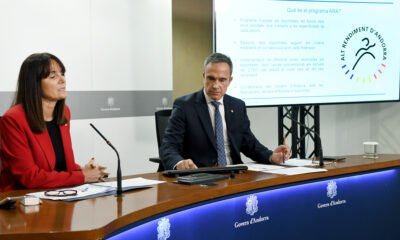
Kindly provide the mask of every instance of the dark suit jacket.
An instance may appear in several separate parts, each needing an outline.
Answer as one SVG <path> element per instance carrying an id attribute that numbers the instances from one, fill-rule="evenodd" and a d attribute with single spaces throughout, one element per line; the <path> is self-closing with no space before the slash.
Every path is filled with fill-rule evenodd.
<path id="1" fill-rule="evenodd" d="M 72 147 L 70 133 L 70 112 L 67 106 L 65 110 L 68 122 L 60 126 L 60 130 L 65 154 L 67 172 L 59 172 L 55 171 L 56 158 L 48 132 L 37 134 L 31 131 L 23 109 L 21 105 L 17 105 L 7 111 L 0 121 L 0 156 L 2 163 L 0 177 L 0 191 L 7 191 L 15 189 L 32 188 L 50 188 L 84 184 L 84 176 L 79 166 L 75 162 Z"/>
<path id="2" fill-rule="evenodd" d="M 209 112 L 203 90 L 201 90 L 192 94 L 181 97 L 175 100 L 172 113 L 160 148 L 160 157 L 166 169 L 172 169 L 181 160 L 191 158 L 198 167 L 215 166 L 217 163 L 217 152 L 214 134 Z M 225 94 L 224 99 L 225 118 L 232 160 L 234 164 L 242 163 L 240 152 L 255 161 L 266 163 L 273 152 L 269 150 L 259 142 L 250 130 L 250 122 L 248 118 L 245 103 L 241 100 Z"/>

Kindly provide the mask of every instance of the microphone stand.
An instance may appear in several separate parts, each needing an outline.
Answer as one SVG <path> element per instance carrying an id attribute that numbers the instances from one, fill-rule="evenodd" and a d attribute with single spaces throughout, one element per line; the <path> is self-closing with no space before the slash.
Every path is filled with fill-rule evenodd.
<path id="1" fill-rule="evenodd" d="M 106 139 L 95 126 L 91 123 L 90 124 L 90 125 L 105 141 L 115 152 L 117 156 L 118 163 L 117 170 L 117 191 L 116 196 L 118 197 L 123 196 L 122 192 L 122 179 L 120 163 L 120 159 L 119 154 L 115 147 L 111 144 L 111 142 Z"/>
<path id="2" fill-rule="evenodd" d="M 324 166 L 323 157 L 323 153 L 321 137 L 320 137 L 319 133 L 300 122 L 293 118 L 296 117 L 297 119 L 297 112 L 295 112 L 294 117 L 290 117 L 287 115 L 285 116 L 289 119 L 302 127 L 307 130 L 308 133 L 314 133 L 315 136 L 317 136 L 319 148 L 319 167 L 323 167 Z"/>

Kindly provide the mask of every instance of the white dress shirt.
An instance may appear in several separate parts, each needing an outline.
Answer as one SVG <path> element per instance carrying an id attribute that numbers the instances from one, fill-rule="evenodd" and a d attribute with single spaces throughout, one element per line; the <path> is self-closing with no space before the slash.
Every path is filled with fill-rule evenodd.
<path id="1" fill-rule="evenodd" d="M 220 102 L 219 110 L 220 112 L 223 124 L 224 140 L 224 146 L 227 164 L 228 165 L 232 164 L 232 160 L 230 154 L 230 150 L 227 132 L 227 130 L 225 118 L 225 113 L 223 101 L 223 97 L 217 102 Z M 203 91 L 207 104 L 211 120 L 212 126 L 214 130 L 214 134 L 215 132 L 215 107 L 210 103 L 215 100 L 212 100 L 206 93 L 204 88 Z"/>

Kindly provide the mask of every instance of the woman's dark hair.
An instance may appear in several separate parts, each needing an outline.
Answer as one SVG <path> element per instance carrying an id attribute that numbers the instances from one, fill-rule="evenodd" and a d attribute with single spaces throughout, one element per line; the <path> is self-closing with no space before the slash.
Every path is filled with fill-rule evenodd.
<path id="1" fill-rule="evenodd" d="M 46 129 L 46 125 L 43 114 L 42 99 L 42 92 L 41 81 L 49 76 L 51 71 L 51 59 L 58 63 L 63 74 L 65 73 L 65 68 L 62 62 L 55 56 L 49 53 L 36 53 L 31 55 L 22 63 L 19 74 L 16 93 L 14 98 L 13 105 L 21 104 L 25 112 L 29 124 L 32 131 L 36 133 L 43 133 Z M 56 104 L 54 111 L 53 116 L 57 124 L 65 124 L 67 120 L 64 112 L 65 100 L 59 100 Z"/>

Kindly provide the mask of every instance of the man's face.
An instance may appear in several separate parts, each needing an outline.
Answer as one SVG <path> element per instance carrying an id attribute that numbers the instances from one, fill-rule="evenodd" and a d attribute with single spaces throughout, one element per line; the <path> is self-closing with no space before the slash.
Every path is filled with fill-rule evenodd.
<path id="1" fill-rule="evenodd" d="M 226 63 L 223 62 L 219 63 L 211 63 L 207 64 L 204 70 L 203 77 L 203 82 L 206 93 L 211 99 L 215 100 L 219 100 L 223 97 L 227 90 L 232 80 L 230 72 L 230 66 Z"/>

